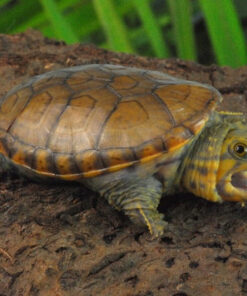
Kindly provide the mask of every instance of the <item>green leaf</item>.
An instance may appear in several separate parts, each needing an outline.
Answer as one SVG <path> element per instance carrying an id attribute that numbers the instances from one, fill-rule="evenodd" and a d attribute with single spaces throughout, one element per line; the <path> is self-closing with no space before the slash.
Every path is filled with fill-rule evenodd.
<path id="1" fill-rule="evenodd" d="M 228 65 L 234 67 L 236 67 L 247 64 L 247 55 L 246 42 L 244 38 L 244 34 L 242 29 L 234 6 L 231 0 L 219 0 L 215 1 L 201 0 L 199 2 L 205 17 L 207 27 L 214 50 L 218 64 L 221 65 Z"/>
<path id="2" fill-rule="evenodd" d="M 168 0 L 172 21 L 177 51 L 178 56 L 183 59 L 192 60 L 196 60 L 196 54 L 195 41 L 192 22 L 192 18 L 191 11 L 192 9 L 190 0 Z M 213 2 L 215 0 L 209 0 L 209 2 Z"/>
<path id="3" fill-rule="evenodd" d="M 56 38 L 61 39 L 65 41 L 70 44 L 73 43 L 79 42 L 79 39 L 73 31 L 70 25 L 59 10 L 55 1 L 53 0 L 39 0 L 41 5 L 42 5 L 47 18 L 50 22 L 52 25 Z"/>
<path id="4" fill-rule="evenodd" d="M 103 28 L 108 40 L 110 46 L 113 50 L 125 52 L 134 52 L 134 51 L 128 37 L 127 31 L 124 24 L 121 19 L 117 13 L 112 0 L 93 0 L 95 11 Z"/>
<path id="5" fill-rule="evenodd" d="M 133 3 L 141 19 L 143 26 L 150 41 L 152 47 L 157 57 L 169 57 L 170 55 L 168 47 L 166 45 L 162 35 L 162 31 L 150 7 L 149 0 L 134 0 Z"/>

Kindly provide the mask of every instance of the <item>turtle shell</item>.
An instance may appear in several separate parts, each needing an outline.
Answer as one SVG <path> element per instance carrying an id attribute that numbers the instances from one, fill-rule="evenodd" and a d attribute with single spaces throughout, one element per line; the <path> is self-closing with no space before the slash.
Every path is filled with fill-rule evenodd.
<path id="1" fill-rule="evenodd" d="M 17 165 L 22 166 L 42 175 L 57 176 L 66 179 L 73 179 L 84 177 L 92 177 L 107 172 L 115 171 L 136 164 L 140 164 L 159 157 L 163 154 L 179 148 L 187 143 L 197 134 L 201 131 L 216 105 L 221 99 L 219 92 L 212 87 L 193 82 L 178 79 L 159 72 L 114 65 L 85 65 L 50 72 L 34 77 L 27 82 L 13 89 L 2 98 L 0 104 L 0 153 Z"/>

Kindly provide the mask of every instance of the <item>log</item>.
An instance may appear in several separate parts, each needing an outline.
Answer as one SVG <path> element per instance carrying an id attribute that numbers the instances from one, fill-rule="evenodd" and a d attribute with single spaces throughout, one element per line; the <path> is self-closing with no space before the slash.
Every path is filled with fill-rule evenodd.
<path id="1" fill-rule="evenodd" d="M 148 232 L 133 225 L 127 217 L 111 208 L 104 199 L 79 184 L 44 184 L 25 179 L 11 172 L 7 172 L 1 169 L 0 195 L 0 295 L 47 296 L 55 295 L 152 296 L 160 295 L 179 296 L 202 295 L 247 295 L 247 209 L 235 203 L 214 204 L 187 193 L 163 198 L 158 210 L 164 214 L 172 227 L 161 240 L 152 240 Z M 224 99 L 218 110 L 242 111 L 246 112 L 247 86 L 247 67 L 232 69 L 227 67 L 207 66 L 177 59 L 160 59 L 134 56 L 129 54 L 111 52 L 88 44 L 67 45 L 62 42 L 45 38 L 36 31 L 30 30 L 25 33 L 13 35 L 0 35 L 0 97 L 15 85 L 34 75 L 60 68 L 93 63 L 110 63 L 162 71 L 178 77 L 211 84 L 221 92 Z"/>

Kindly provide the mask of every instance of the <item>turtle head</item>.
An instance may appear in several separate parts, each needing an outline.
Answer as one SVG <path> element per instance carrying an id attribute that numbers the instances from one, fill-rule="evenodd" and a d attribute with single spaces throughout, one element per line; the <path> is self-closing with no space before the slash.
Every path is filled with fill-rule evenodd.
<path id="1" fill-rule="evenodd" d="M 222 115 L 218 114 L 216 118 L 213 118 L 195 141 L 193 145 L 186 161 L 182 181 L 185 188 L 196 195 L 207 199 L 211 201 L 221 201 L 225 200 L 232 201 L 238 201 L 242 202 L 247 200 L 247 125 L 243 121 L 243 117 L 231 115 Z"/>
<path id="2" fill-rule="evenodd" d="M 247 128 L 245 124 L 239 122 L 235 128 L 229 131 L 224 140 L 222 144 L 221 154 L 220 154 L 218 171 L 217 172 L 217 183 L 216 188 L 218 193 L 223 200 L 235 201 L 239 201 L 241 202 L 247 200 Z"/>

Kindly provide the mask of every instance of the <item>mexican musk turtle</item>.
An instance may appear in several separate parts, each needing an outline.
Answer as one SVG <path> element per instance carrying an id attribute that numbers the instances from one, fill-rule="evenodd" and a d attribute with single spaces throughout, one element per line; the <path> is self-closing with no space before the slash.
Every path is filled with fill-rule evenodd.
<path id="1" fill-rule="evenodd" d="M 111 205 L 127 214 L 134 223 L 147 226 L 153 236 L 158 237 L 162 235 L 167 224 L 157 209 L 161 196 L 186 190 L 213 202 L 232 201 L 244 202 L 247 198 L 247 128 L 242 115 L 215 111 L 216 106 L 222 99 L 220 93 L 213 87 L 195 82 L 178 79 L 160 72 L 114 65 L 101 65 L 91 64 L 52 71 L 35 77 L 7 93 L 0 101 L 0 153 L 3 165 L 17 169 L 23 174 L 38 179 L 57 179 L 78 181 L 106 198 Z"/>

